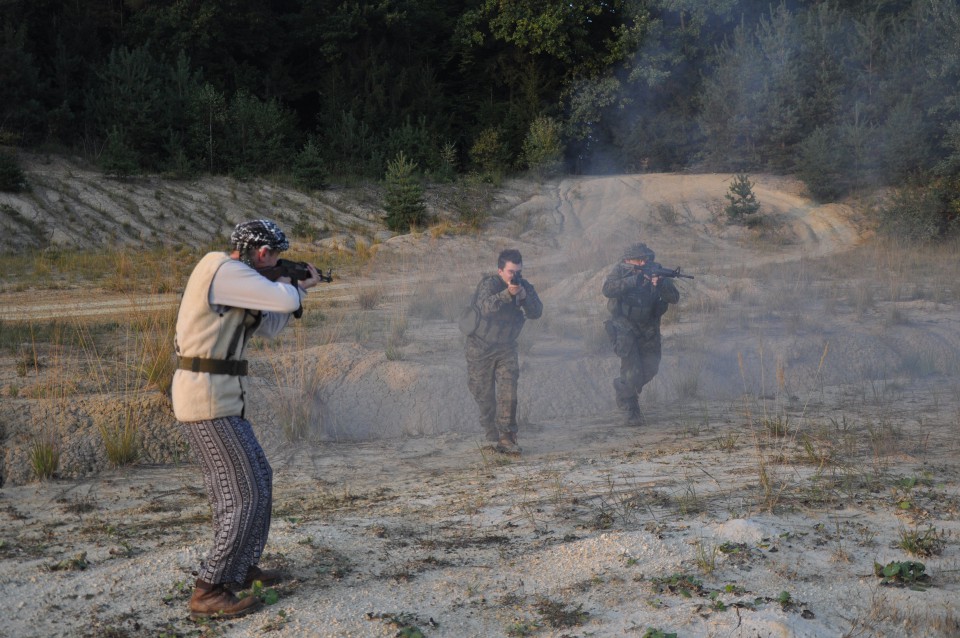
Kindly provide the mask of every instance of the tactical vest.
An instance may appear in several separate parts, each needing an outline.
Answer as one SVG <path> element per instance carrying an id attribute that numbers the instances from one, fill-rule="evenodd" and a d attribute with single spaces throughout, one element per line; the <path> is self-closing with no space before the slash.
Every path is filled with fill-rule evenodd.
<path id="1" fill-rule="evenodd" d="M 650 325 L 659 326 L 660 318 L 668 311 L 669 304 L 661 299 L 654 291 L 640 288 L 628 294 L 615 298 L 608 299 L 607 308 L 613 317 L 622 317 L 639 326 Z"/>

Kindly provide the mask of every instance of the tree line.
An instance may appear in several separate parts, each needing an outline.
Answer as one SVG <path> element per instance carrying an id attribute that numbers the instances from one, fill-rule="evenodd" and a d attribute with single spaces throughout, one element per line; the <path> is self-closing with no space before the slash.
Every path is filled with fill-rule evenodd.
<path id="1" fill-rule="evenodd" d="M 795 0 L 772 5 L 768 0 L 369 0 L 3 0 L 0 4 L 0 144 L 36 148 L 65 148 L 96 161 L 110 175 L 156 172 L 179 178 L 205 173 L 244 175 L 287 173 L 309 188 L 356 176 L 379 179 L 399 156 L 429 179 L 451 179 L 468 171 L 494 178 L 521 170 L 584 173 L 694 169 L 796 173 L 817 197 L 831 200 L 871 185 L 902 186 L 908 215 L 930 215 L 936 233 L 946 233 L 956 218 L 960 171 L 960 8 L 954 0 Z"/>

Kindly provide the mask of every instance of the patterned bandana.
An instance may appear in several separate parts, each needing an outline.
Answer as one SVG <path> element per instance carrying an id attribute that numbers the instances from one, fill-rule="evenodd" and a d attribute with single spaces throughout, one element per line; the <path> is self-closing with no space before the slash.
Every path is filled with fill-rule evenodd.
<path id="1" fill-rule="evenodd" d="M 230 241 L 239 252 L 242 259 L 246 260 L 247 250 L 251 247 L 257 247 L 266 246 L 273 250 L 282 251 L 289 249 L 289 243 L 283 232 L 276 223 L 269 220 L 262 219 L 240 223 L 236 226 L 230 237 Z"/>

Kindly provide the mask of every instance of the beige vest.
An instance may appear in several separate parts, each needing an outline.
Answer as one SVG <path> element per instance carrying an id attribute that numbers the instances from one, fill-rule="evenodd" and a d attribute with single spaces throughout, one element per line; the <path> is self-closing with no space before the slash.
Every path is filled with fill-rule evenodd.
<path id="1" fill-rule="evenodd" d="M 220 267 L 231 260 L 228 254 L 221 252 L 211 252 L 204 256 L 196 266 L 186 285 L 178 315 L 176 327 L 176 347 L 178 356 L 217 359 L 241 360 L 246 343 L 244 332 L 255 323 L 260 313 L 239 308 L 213 308 L 209 303 L 209 293 L 213 279 Z M 243 414 L 246 377 L 177 369 L 174 375 L 171 391 L 175 416 L 180 421 L 196 421 Z"/>

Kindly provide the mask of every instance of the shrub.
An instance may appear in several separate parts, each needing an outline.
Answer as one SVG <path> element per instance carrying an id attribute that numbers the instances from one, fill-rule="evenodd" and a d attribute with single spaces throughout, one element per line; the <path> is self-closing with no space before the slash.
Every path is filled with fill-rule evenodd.
<path id="1" fill-rule="evenodd" d="M 744 223 L 748 221 L 749 217 L 757 213 L 761 207 L 753 191 L 753 185 L 746 174 L 737 174 L 728 192 L 725 196 L 730 203 L 725 207 L 725 212 L 731 222 L 738 223 Z"/>
<path id="2" fill-rule="evenodd" d="M 936 183 L 928 186 L 909 186 L 897 190 L 886 205 L 879 210 L 879 229 L 881 233 L 909 241 L 925 241 L 940 238 L 955 229 L 958 214 L 956 184 Z"/>
<path id="3" fill-rule="evenodd" d="M 500 178 L 506 171 L 508 167 L 508 150 L 502 141 L 499 133 L 496 129 L 490 128 L 479 133 L 470 149 L 469 154 L 471 160 L 476 167 L 487 176 L 496 180 Z"/>
<path id="4" fill-rule="evenodd" d="M 450 206 L 456 213 L 459 220 L 474 229 L 479 229 L 486 223 L 493 205 L 493 197 L 492 186 L 486 183 L 474 172 L 463 177 L 458 183 L 452 194 Z"/>
<path id="5" fill-rule="evenodd" d="M 301 237 L 309 240 L 314 241 L 321 236 L 321 230 L 314 225 L 306 212 L 301 212 L 296 222 L 291 229 L 291 234 L 295 237 Z"/>
<path id="6" fill-rule="evenodd" d="M 386 178 L 386 189 L 384 207 L 387 212 L 386 221 L 388 227 L 395 231 L 406 231 L 412 226 L 423 225 L 427 218 L 425 205 L 423 199 L 423 188 L 415 173 L 417 165 L 407 159 L 403 152 L 399 152 L 395 159 L 388 163 Z"/>
<path id="7" fill-rule="evenodd" d="M 136 151 L 127 144 L 123 131 L 117 127 L 113 127 L 108 135 L 106 145 L 99 159 L 99 165 L 105 174 L 120 177 L 126 177 L 140 173 L 139 156 Z"/>
<path id="8" fill-rule="evenodd" d="M 829 201 L 837 199 L 847 191 L 848 185 L 844 177 L 842 150 L 836 142 L 838 131 L 831 131 L 824 128 L 819 128 L 799 145 L 799 156 L 796 168 L 798 177 L 804 182 L 813 197 L 822 201 Z"/>
<path id="9" fill-rule="evenodd" d="M 564 146 L 561 140 L 559 124 L 551 118 L 544 116 L 539 116 L 531 124 L 523 144 L 523 157 L 528 168 L 542 176 L 548 176 L 557 174 L 561 168 Z"/>
<path id="10" fill-rule="evenodd" d="M 27 189 L 27 185 L 26 178 L 15 156 L 11 153 L 4 151 L 0 151 L 0 191 L 11 192 L 21 192 Z"/>

